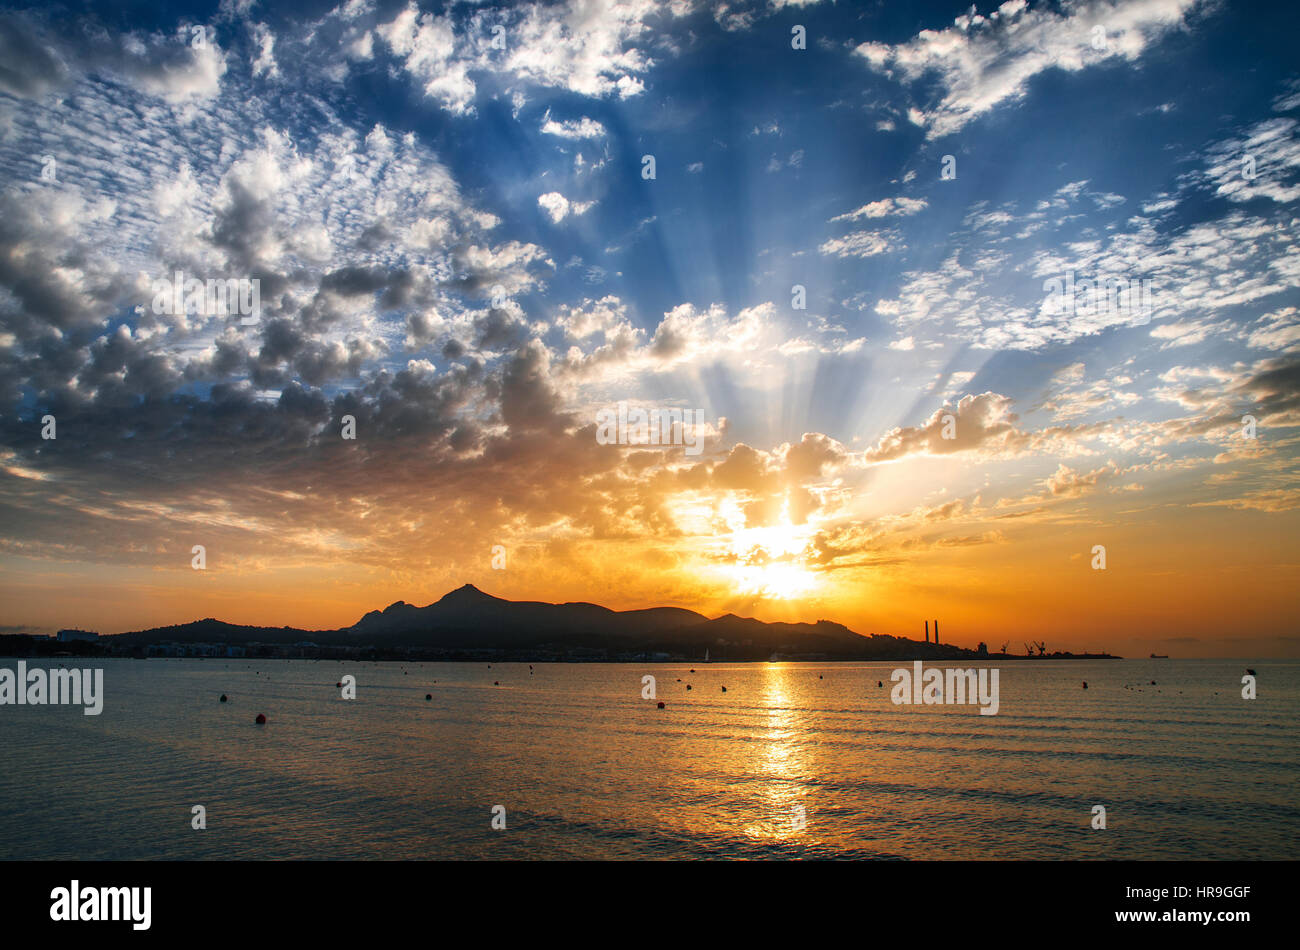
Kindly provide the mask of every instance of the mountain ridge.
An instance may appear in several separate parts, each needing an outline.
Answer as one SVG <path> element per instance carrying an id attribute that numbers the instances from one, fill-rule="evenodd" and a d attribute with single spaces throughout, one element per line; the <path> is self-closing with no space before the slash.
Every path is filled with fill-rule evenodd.
<path id="1" fill-rule="evenodd" d="M 403 651 L 409 654 L 438 655 L 485 651 L 512 654 L 588 655 L 601 653 L 662 655 L 697 658 L 709 651 L 715 658 L 766 659 L 773 655 L 855 659 L 951 658 L 988 656 L 974 650 L 883 635 L 862 635 L 839 623 L 822 619 L 812 622 L 767 622 L 729 612 L 714 618 L 681 607 L 651 607 L 620 611 L 589 602 L 509 601 L 466 583 L 421 608 L 402 599 L 366 613 L 350 626 L 329 630 L 230 624 L 211 617 L 189 623 L 121 633 L 104 638 L 115 646 L 142 649 L 159 643 L 303 646 L 325 649 Z"/>

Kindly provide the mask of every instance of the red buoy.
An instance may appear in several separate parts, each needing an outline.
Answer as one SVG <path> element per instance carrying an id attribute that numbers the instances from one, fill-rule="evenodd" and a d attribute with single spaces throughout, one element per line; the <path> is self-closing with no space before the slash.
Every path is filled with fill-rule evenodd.
<path id="1" fill-rule="evenodd" d="M 663 709 L 665 708 L 665 704 L 662 700 L 657 703 L 657 708 L 659 709 Z"/>
<path id="2" fill-rule="evenodd" d="M 261 725 L 266 724 L 267 721 L 265 715 L 259 713 L 255 719 L 255 723 Z"/>

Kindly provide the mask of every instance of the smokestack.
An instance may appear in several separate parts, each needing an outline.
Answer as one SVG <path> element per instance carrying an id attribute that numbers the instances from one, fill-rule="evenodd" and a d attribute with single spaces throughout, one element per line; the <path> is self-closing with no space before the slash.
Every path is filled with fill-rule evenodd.
<path id="1" fill-rule="evenodd" d="M 928 619 L 925 623 L 925 639 L 928 644 L 929 641 L 929 623 Z"/>
<path id="2" fill-rule="evenodd" d="M 937 619 L 934 621 L 934 625 L 935 643 L 938 644 L 939 642 L 939 627 Z"/>

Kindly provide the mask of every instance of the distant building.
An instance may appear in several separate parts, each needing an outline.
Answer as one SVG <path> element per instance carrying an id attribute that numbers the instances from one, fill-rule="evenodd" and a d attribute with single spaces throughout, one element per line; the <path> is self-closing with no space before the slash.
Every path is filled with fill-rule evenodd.
<path id="1" fill-rule="evenodd" d="M 98 639 L 99 635 L 97 632 L 74 629 L 65 629 L 57 631 L 56 638 L 59 642 L 86 641 L 94 641 Z"/>

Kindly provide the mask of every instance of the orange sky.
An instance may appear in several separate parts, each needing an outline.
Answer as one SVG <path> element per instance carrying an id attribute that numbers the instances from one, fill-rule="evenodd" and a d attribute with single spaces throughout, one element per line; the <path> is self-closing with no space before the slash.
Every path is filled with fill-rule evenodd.
<path id="1" fill-rule="evenodd" d="M 601 538 L 579 536 L 567 525 L 492 531 L 477 523 L 439 535 L 412 527 L 399 551 L 390 532 L 381 553 L 363 539 L 317 533 L 299 540 L 296 550 L 259 552 L 258 534 L 285 536 L 272 521 L 195 530 L 207 543 L 207 569 L 195 571 L 183 545 L 160 553 L 181 564 L 46 562 L 6 556 L 1 582 L 7 623 L 51 630 L 72 625 L 108 633 L 213 617 L 237 623 L 329 628 L 353 624 L 363 613 L 400 599 L 423 605 L 465 582 L 507 599 L 586 600 L 619 609 L 675 604 L 713 616 L 729 611 L 766 620 L 836 620 L 859 632 L 922 637 L 924 619 L 938 619 L 945 642 L 1023 652 L 1025 640 L 1044 640 L 1050 649 L 1108 651 L 1124 655 L 1227 656 L 1296 655 L 1293 627 L 1300 513 L 1204 504 L 1206 474 L 1185 472 L 1152 490 L 1091 491 L 1042 498 L 1032 491 L 999 508 L 987 488 L 953 498 L 909 498 L 901 486 L 924 486 L 924 479 L 900 470 L 953 464 L 916 458 L 872 479 L 873 491 L 843 491 L 840 500 L 796 526 L 778 511 L 764 528 L 746 527 L 738 505 L 761 488 L 688 490 L 661 499 L 674 515 L 657 529 L 635 524 Z M 859 516 L 890 494 L 898 514 Z M 1091 568 L 1095 543 L 1106 546 L 1106 570 Z M 505 547 L 505 569 L 492 569 L 493 547 Z M 668 455 L 667 465 L 688 469 L 702 463 Z"/>

